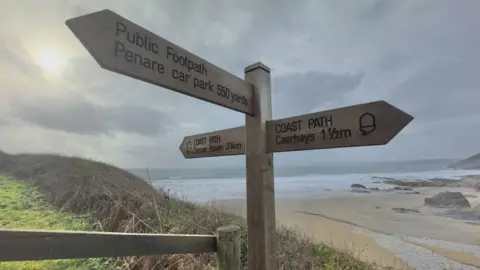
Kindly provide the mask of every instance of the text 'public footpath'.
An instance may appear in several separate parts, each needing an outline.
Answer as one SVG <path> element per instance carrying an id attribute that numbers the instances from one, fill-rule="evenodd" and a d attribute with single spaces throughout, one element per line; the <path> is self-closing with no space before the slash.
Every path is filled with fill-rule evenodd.
<path id="1" fill-rule="evenodd" d="M 239 103 L 248 106 L 248 100 L 244 95 L 240 95 L 232 91 L 227 87 L 221 84 L 212 82 L 209 78 L 203 79 L 196 76 L 200 76 L 209 77 L 209 72 L 204 63 L 199 63 L 179 53 L 176 49 L 171 46 L 162 46 L 155 42 L 150 36 L 134 31 L 130 31 L 124 23 L 117 20 L 115 34 L 118 39 L 115 41 L 114 50 L 115 57 L 120 57 L 129 62 L 162 75 L 166 73 L 164 63 L 128 49 L 125 43 L 119 40 L 124 40 L 129 43 L 150 53 L 161 56 L 163 54 L 165 61 L 169 61 L 174 64 L 183 68 L 186 72 L 173 68 L 169 74 L 174 79 L 183 83 L 193 85 L 194 90 L 200 90 L 212 92 L 223 98 L 227 99 L 232 103 Z"/>

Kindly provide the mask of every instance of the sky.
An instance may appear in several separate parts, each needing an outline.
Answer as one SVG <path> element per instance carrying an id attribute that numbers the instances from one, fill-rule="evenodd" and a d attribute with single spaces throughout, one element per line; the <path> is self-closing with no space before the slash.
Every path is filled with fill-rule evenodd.
<path id="1" fill-rule="evenodd" d="M 10 153 L 44 152 L 95 159 L 123 167 L 154 167 L 158 168 L 244 166 L 244 156 L 235 156 L 185 160 L 178 148 L 184 136 L 244 125 L 244 114 L 102 69 L 65 25 L 65 20 L 107 8 L 164 38 L 241 78 L 245 67 L 259 61 L 271 68 L 273 118 L 277 119 L 383 99 L 416 118 L 387 145 L 366 147 L 280 153 L 274 154 L 275 165 L 308 165 L 332 162 L 385 161 L 443 158 L 462 158 L 480 152 L 480 15 L 480 0 L 337 1 L 237 0 L 200 1 L 54 0 L 3 0 L 0 23 L 0 150 Z"/>

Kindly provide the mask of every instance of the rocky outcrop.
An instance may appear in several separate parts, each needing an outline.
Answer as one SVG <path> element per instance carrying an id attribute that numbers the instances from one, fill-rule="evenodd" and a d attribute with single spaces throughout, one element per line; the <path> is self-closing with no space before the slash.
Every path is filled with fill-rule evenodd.
<path id="1" fill-rule="evenodd" d="M 479 224 L 480 218 L 480 205 L 478 205 L 473 208 L 465 209 L 450 209 L 446 211 L 442 212 L 436 214 L 441 216 L 448 217 L 460 220 L 470 221 L 474 221 L 476 223 L 474 224 Z"/>
<path id="2" fill-rule="evenodd" d="M 455 181 L 453 180 L 436 178 L 434 179 L 427 180 L 409 181 L 393 179 L 384 179 L 383 183 L 397 186 L 406 187 L 443 187 L 448 185 Z"/>
<path id="3" fill-rule="evenodd" d="M 400 207 L 401 208 L 392 208 L 392 212 L 393 211 L 400 213 L 420 213 L 420 211 L 416 209 L 412 209 Z"/>
<path id="4" fill-rule="evenodd" d="M 425 198 L 424 203 L 427 206 L 433 207 L 450 208 L 469 208 L 471 207 L 469 202 L 464 195 L 460 192 L 453 192 L 445 191 L 433 196 L 433 197 L 429 198 Z"/>
<path id="5" fill-rule="evenodd" d="M 462 169 L 466 170 L 473 169 L 480 169 L 480 153 L 478 153 L 468 158 L 457 162 L 450 165 L 449 168 L 458 169 Z"/>
<path id="6" fill-rule="evenodd" d="M 356 193 L 371 193 L 371 191 L 366 189 L 352 189 L 351 192 Z"/>
<path id="7" fill-rule="evenodd" d="M 480 192 L 480 182 L 478 182 L 474 184 L 474 189 L 478 192 Z"/>
<path id="8" fill-rule="evenodd" d="M 352 183 L 351 188 L 356 189 L 365 189 L 367 188 L 363 185 L 359 184 L 353 184 Z"/>
<path id="9" fill-rule="evenodd" d="M 392 189 L 394 190 L 398 190 L 411 191 L 414 189 L 410 187 L 399 187 L 397 186 Z"/>

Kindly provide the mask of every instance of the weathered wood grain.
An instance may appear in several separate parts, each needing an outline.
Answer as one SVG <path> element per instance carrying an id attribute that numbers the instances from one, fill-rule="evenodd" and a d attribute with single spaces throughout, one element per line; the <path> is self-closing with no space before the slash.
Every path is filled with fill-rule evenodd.
<path id="1" fill-rule="evenodd" d="M 115 257 L 172 254 L 193 253 L 201 253 L 216 252 L 217 248 L 216 235 L 187 235 L 165 234 L 138 234 L 124 233 L 90 232 L 46 231 L 28 231 L 8 230 L 2 229 L 0 232 L 0 261 L 12 261 L 35 260 L 81 258 L 108 257 Z"/>

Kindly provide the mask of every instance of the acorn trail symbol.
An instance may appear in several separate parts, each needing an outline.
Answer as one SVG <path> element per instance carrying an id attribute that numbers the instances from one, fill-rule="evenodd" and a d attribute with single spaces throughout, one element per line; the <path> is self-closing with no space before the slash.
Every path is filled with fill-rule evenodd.
<path id="1" fill-rule="evenodd" d="M 191 152 L 192 150 L 192 142 L 190 141 L 188 141 L 186 146 L 187 150 L 186 148 L 187 153 Z"/>
<path id="2" fill-rule="evenodd" d="M 365 136 L 369 134 L 375 130 L 376 128 L 375 117 L 373 114 L 369 113 L 365 113 L 360 117 L 359 122 L 359 129 L 362 133 L 363 136 Z"/>

